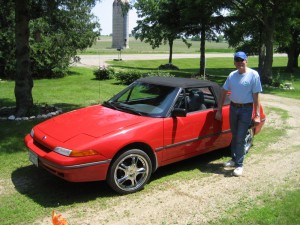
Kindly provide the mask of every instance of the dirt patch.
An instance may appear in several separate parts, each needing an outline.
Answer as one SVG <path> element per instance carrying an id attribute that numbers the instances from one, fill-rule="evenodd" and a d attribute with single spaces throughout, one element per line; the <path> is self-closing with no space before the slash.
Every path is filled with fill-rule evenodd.
<path id="1" fill-rule="evenodd" d="M 227 176 L 229 172 L 225 170 L 220 173 L 213 174 L 207 177 L 196 177 L 192 180 L 188 180 L 184 182 L 174 180 L 168 183 L 164 188 L 141 192 L 132 195 L 115 197 L 109 203 L 108 208 L 104 209 L 100 207 L 86 208 L 84 205 L 75 209 L 63 212 L 63 216 L 72 224 L 105 224 L 116 225 L 133 224 L 144 225 L 155 224 L 159 225 L 164 224 L 203 224 L 228 215 L 228 209 L 243 205 L 243 210 L 247 210 L 247 206 L 259 202 L 259 196 L 268 193 L 274 193 L 281 190 L 299 188 L 300 175 L 300 151 L 297 150 L 300 145 L 300 139 L 297 138 L 300 130 L 300 101 L 263 94 L 261 97 L 262 104 L 266 107 L 274 107 L 283 109 L 289 112 L 287 136 L 280 139 L 265 148 L 263 154 L 252 154 L 246 157 L 244 173 L 242 177 L 237 177 Z M 282 122 L 279 117 L 274 114 L 269 114 L 264 127 L 283 126 Z M 35 224 L 50 224 L 50 218 L 45 218 Z"/>
<path id="2" fill-rule="evenodd" d="M 0 197 L 2 194 L 3 196 L 5 192 L 5 188 L 3 187 L 5 187 L 4 182 L 1 178 L 0 183 Z"/>

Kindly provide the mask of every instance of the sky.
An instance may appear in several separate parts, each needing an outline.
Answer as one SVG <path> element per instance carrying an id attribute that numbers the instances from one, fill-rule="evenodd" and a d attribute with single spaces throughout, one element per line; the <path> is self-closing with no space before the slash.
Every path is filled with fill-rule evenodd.
<path id="1" fill-rule="evenodd" d="M 94 15 L 98 17 L 100 25 L 101 25 L 101 35 L 108 35 L 112 34 L 112 11 L 113 0 L 101 0 L 101 3 L 97 2 L 96 6 L 94 7 L 92 11 Z M 137 17 L 135 9 L 131 9 L 129 12 L 129 32 L 130 34 L 132 30 L 136 25 L 136 23 Z"/>

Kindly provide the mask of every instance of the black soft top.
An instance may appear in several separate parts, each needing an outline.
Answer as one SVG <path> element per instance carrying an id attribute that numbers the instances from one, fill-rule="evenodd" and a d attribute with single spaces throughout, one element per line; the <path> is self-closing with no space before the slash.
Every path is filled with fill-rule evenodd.
<path id="1" fill-rule="evenodd" d="M 217 83 L 211 81 L 195 79 L 193 78 L 188 78 L 168 77 L 158 77 L 152 76 L 154 77 L 149 77 L 141 78 L 136 81 L 141 82 L 142 82 L 154 84 L 159 85 L 174 87 L 182 88 L 186 88 L 207 87 L 212 87 L 213 91 L 218 102 L 219 102 L 219 100 L 221 88 Z M 229 104 L 229 98 L 226 98 L 224 104 L 225 105 Z"/>
<path id="2" fill-rule="evenodd" d="M 168 77 L 157 77 L 153 76 L 155 77 L 149 77 L 143 78 L 136 80 L 139 81 L 154 84 L 166 86 L 177 87 L 184 88 L 203 87 L 214 86 L 218 86 L 218 88 L 220 88 L 218 84 L 210 81 L 205 80 L 193 79 L 188 78 Z"/>

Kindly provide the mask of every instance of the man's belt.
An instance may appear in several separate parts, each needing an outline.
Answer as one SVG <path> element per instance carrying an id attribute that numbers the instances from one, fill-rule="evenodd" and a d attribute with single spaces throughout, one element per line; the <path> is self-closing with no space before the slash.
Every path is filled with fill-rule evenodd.
<path id="1" fill-rule="evenodd" d="M 233 106 L 238 108 L 249 107 L 253 106 L 253 103 L 237 103 L 231 102 L 231 106 L 232 104 Z"/>

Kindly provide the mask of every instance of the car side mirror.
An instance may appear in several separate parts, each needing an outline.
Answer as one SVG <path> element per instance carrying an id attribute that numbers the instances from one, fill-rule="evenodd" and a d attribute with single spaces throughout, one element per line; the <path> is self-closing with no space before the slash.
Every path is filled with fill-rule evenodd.
<path id="1" fill-rule="evenodd" d="M 187 110 L 186 109 L 178 108 L 174 108 L 172 112 L 172 116 L 175 117 L 186 117 L 187 113 Z"/>

